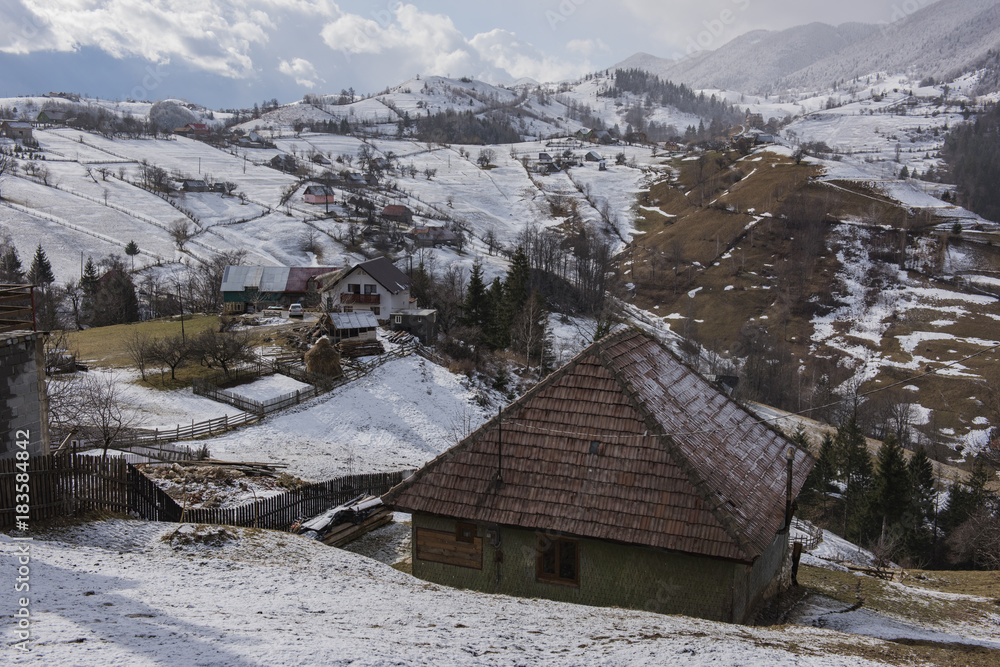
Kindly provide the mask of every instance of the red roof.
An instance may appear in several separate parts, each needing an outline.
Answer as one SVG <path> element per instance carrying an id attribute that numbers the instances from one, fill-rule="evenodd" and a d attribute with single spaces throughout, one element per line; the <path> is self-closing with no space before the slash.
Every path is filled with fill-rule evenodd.
<path id="1" fill-rule="evenodd" d="M 285 293 L 304 293 L 308 291 L 307 284 L 309 280 L 318 276 L 338 270 L 338 267 L 290 267 L 285 289 Z"/>
<path id="2" fill-rule="evenodd" d="M 381 215 L 388 217 L 404 217 L 411 214 L 410 210 L 406 207 L 401 205 L 389 205 L 384 208 Z"/>

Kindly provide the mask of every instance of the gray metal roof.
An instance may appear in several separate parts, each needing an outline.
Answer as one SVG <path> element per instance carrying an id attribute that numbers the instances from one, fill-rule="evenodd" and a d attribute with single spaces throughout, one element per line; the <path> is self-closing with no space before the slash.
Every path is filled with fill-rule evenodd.
<path id="1" fill-rule="evenodd" d="M 368 311 L 358 311 L 360 312 L 342 313 L 330 313 L 330 317 L 333 324 L 338 330 L 355 329 L 376 328 L 378 324 L 376 316 L 372 313 Z"/>
<path id="2" fill-rule="evenodd" d="M 223 274 L 222 292 L 239 292 L 249 289 L 257 289 L 261 292 L 284 292 L 287 284 L 290 271 L 288 267 L 227 266 Z"/>

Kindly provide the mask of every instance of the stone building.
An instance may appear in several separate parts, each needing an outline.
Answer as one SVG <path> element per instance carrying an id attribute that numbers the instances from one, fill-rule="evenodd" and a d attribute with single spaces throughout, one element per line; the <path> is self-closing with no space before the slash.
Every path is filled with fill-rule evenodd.
<path id="1" fill-rule="evenodd" d="M 28 331 L 7 331 L 0 334 L 0 458 L 11 458 L 21 449 L 17 443 L 23 440 L 28 441 L 27 450 L 32 456 L 49 454 L 48 411 L 45 386 L 44 345 L 44 334 Z"/>

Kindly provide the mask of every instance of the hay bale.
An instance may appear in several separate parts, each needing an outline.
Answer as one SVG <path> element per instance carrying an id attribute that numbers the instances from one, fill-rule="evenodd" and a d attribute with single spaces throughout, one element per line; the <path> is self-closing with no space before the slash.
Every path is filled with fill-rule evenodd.
<path id="1" fill-rule="evenodd" d="M 343 373 L 341 365 L 341 358 L 340 351 L 324 335 L 305 355 L 306 368 L 308 372 L 328 376 L 333 378 L 340 377 Z"/>

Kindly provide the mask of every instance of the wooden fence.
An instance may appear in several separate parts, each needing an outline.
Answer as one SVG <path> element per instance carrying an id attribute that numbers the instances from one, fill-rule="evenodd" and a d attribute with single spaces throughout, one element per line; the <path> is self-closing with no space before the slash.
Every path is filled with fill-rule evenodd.
<path id="1" fill-rule="evenodd" d="M 322 391 L 314 386 L 288 393 L 263 401 L 254 400 L 212 385 L 203 381 L 196 379 L 192 386 L 194 393 L 232 406 L 247 413 L 252 413 L 259 418 L 273 412 L 287 408 L 319 395 Z"/>
<path id="2" fill-rule="evenodd" d="M 363 474 L 343 477 L 311 485 L 235 508 L 224 509 L 212 508 L 186 509 L 184 521 L 192 523 L 203 523 L 288 530 L 295 521 L 314 516 L 363 494 L 380 496 L 407 477 L 411 472 L 402 472 Z"/>
<path id="3" fill-rule="evenodd" d="M 134 466 L 121 457 L 109 458 L 93 457 L 76 454 L 49 455 L 29 458 L 27 473 L 19 469 L 14 459 L 0 459 L 0 530 L 15 529 L 18 505 L 28 504 L 29 527 L 38 521 L 72 514 L 78 511 L 104 511 L 133 514 L 151 521 L 205 523 L 289 530 L 294 521 L 315 515 L 361 494 L 381 495 L 410 475 L 409 471 L 353 475 L 311 485 L 239 507 L 226 509 L 208 508 L 185 509 Z M 27 474 L 28 502 L 23 504 L 23 488 L 19 489 L 18 474 Z"/>
<path id="4" fill-rule="evenodd" d="M 146 446 L 199 438 L 223 433 L 234 428 L 259 421 L 260 415 L 243 413 L 235 416 L 224 416 L 183 426 L 179 425 L 171 429 L 138 429 L 119 436 L 114 443 L 115 448 L 128 448 L 138 446 Z"/>

